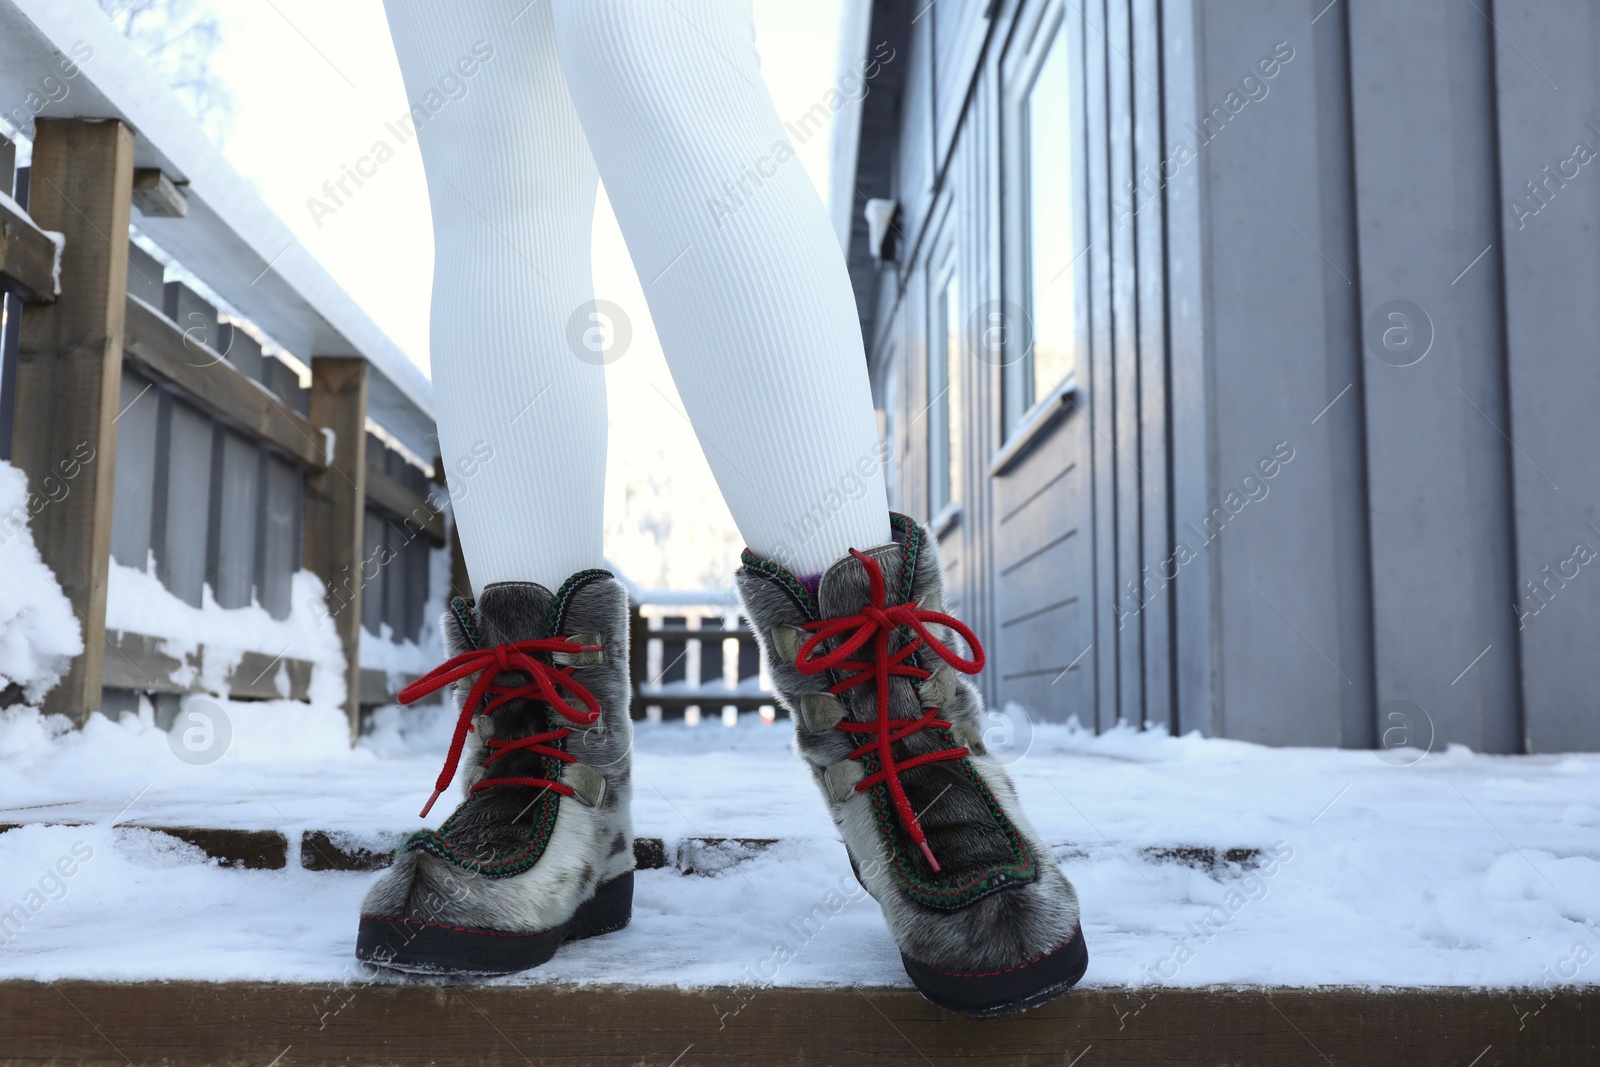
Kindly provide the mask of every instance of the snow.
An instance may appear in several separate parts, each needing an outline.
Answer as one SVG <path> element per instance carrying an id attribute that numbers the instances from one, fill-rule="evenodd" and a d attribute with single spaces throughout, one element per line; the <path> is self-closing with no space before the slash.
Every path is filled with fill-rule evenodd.
<path id="1" fill-rule="evenodd" d="M 279 621 L 257 603 L 242 608 L 224 608 L 216 603 L 209 586 L 204 587 L 199 609 L 170 593 L 155 573 L 111 561 L 105 627 L 107 632 L 128 632 L 163 638 L 160 650 L 181 661 L 199 649 L 204 650 L 199 677 L 173 679 L 186 685 L 196 681 L 210 693 L 225 692 L 227 677 L 246 652 L 257 652 L 276 658 L 305 660 L 314 664 L 309 693 L 312 703 L 327 709 L 341 708 L 345 694 L 344 655 L 337 635 L 328 621 L 324 586 L 311 572 L 303 570 L 293 576 L 290 614 Z"/>
<path id="2" fill-rule="evenodd" d="M 30 494 L 25 474 L 10 464 L 0 460 L 0 574 L 5 578 L 0 583 L 0 695 L 11 685 L 21 689 L 25 700 L 37 704 L 69 668 L 71 658 L 83 652 L 81 631 L 70 604 L 51 570 L 45 565 L 35 545 L 29 524 L 32 517 L 63 498 L 53 493 L 39 492 Z M 71 492 L 71 481 L 57 483 L 57 491 Z"/>
<path id="3" fill-rule="evenodd" d="M 1079 889 L 1091 959 L 1086 984 L 1147 986 L 1220 984 L 1515 987 L 1596 982 L 1600 952 L 1600 755 L 1493 757 L 1454 747 L 1430 753 L 1287 749 L 1118 729 L 1099 736 L 1069 725 L 1031 726 L 1011 708 L 1012 770 L 1030 816 Z M 222 870 L 190 848 L 123 824 L 235 826 L 284 829 L 297 849 L 300 831 L 314 827 L 375 844 L 422 824 L 415 815 L 438 769 L 452 720 L 444 709 L 384 709 L 357 749 L 345 748 L 336 712 L 270 705 L 226 705 L 233 741 L 217 762 L 200 766 L 173 757 L 167 735 L 134 716 L 67 731 L 25 708 L 0 715 L 0 822 L 82 820 L 93 825 L 32 825 L 0 835 L 0 917 L 21 904 L 25 923 L 0 935 L 0 978 L 249 979 L 331 983 L 367 979 L 351 958 L 358 902 L 375 875 L 306 872 L 292 853 L 286 871 Z M 789 750 L 790 729 L 744 716 L 738 727 L 638 724 L 635 749 L 636 832 L 675 844 L 692 836 L 779 838 L 780 844 L 705 876 L 667 869 L 638 873 L 634 922 L 625 931 L 565 947 L 550 965 L 506 982 L 626 982 L 669 985 L 904 985 L 906 980 L 876 907 L 862 896 L 810 780 Z M 1210 872 L 1143 854 L 1150 846 L 1256 847 L 1267 856 L 1253 871 L 1230 863 Z"/>
<path id="4" fill-rule="evenodd" d="M 360 649 L 361 667 L 384 671 L 391 680 L 391 688 L 396 688 L 393 684 L 394 678 L 413 678 L 437 666 L 443 658 L 436 650 L 427 648 L 408 638 L 401 642 L 394 642 L 392 629 L 385 622 L 377 635 L 364 628 Z"/>

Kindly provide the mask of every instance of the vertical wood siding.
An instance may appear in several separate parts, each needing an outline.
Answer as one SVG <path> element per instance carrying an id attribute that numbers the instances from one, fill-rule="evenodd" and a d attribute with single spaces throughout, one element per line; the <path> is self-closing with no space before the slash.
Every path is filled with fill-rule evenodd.
<path id="1" fill-rule="evenodd" d="M 1467 746 L 1490 753 L 1600 748 L 1600 700 L 1587 665 L 1600 633 L 1600 468 L 1593 460 L 1599 398 L 1600 174 L 1600 117 L 1585 110 L 1600 90 L 1600 15 L 1579 0 L 1458 0 L 1208 3 L 1192 0 L 977 0 L 944 4 L 907 27 L 906 91 L 890 169 L 902 208 L 899 264 L 885 267 L 871 337 L 875 374 L 897 371 L 899 506 L 926 519 L 928 295 L 942 241 L 960 246 L 964 442 L 962 516 L 943 541 L 957 602 L 992 651 L 985 693 L 1048 721 L 1129 722 L 1277 744 Z M 1005 372 L 983 357 L 982 313 L 1025 296 L 1015 106 L 1036 34 L 1059 17 L 1069 37 L 1076 172 L 1059 193 L 1074 205 L 1077 392 L 1018 451 L 1006 448 Z"/>
<path id="2" fill-rule="evenodd" d="M 1600 299 L 1600 159 L 1580 165 L 1573 162 L 1578 143 L 1600 151 L 1595 102 L 1600 96 L 1600 14 L 1591 3 L 1499 0 L 1492 12 L 1504 35 L 1494 37 L 1494 83 L 1497 90 L 1501 249 L 1508 365 L 1504 383 L 1510 402 L 1508 434 L 1517 444 L 1510 458 L 1515 516 L 1515 581 L 1526 750 L 1559 751 L 1600 747 L 1600 692 L 1592 665 L 1600 640 L 1600 520 L 1600 421 Z"/>

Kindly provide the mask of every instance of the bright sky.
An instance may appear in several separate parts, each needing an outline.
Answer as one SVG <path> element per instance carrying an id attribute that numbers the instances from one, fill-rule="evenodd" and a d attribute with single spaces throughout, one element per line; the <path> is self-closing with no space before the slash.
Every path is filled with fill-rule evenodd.
<path id="1" fill-rule="evenodd" d="M 427 368 L 429 293 L 433 260 L 427 195 L 419 152 L 412 140 L 335 214 L 313 221 L 306 202 L 365 150 L 408 105 L 379 0 L 207 0 L 224 22 L 224 42 L 215 59 L 216 72 L 234 91 L 237 117 L 223 151 L 326 267 L 418 364 Z M 608 367 L 610 439 L 606 516 L 607 556 L 630 577 L 644 585 L 726 586 L 742 545 L 688 424 L 665 406 L 657 387 L 678 403 L 640 287 L 613 216 L 602 196 L 593 233 L 596 295 L 622 305 L 635 326 L 627 357 Z M 840 0 L 753 0 L 762 69 L 780 116 L 798 117 L 823 98 L 836 79 Z M 820 133 L 796 148 L 800 159 L 826 200 L 830 136 Z"/>

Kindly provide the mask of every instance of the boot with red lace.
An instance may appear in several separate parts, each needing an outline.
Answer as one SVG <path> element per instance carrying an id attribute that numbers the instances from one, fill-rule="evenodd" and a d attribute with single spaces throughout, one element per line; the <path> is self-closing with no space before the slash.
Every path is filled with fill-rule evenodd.
<path id="1" fill-rule="evenodd" d="M 926 529 L 903 515 L 892 515 L 893 542 L 850 553 L 810 580 L 746 549 L 736 578 L 741 598 L 763 646 L 774 688 L 794 721 L 796 743 L 844 840 L 856 876 L 880 905 L 909 976 L 925 998 L 944 1008 L 982 1017 L 1026 1010 L 1059 995 L 1079 980 L 1088 965 L 1076 894 L 1047 847 L 1024 817 L 1010 778 L 981 742 L 982 697 L 966 677 L 984 666 L 984 653 L 971 629 L 945 612 L 936 542 Z"/>
<path id="2" fill-rule="evenodd" d="M 423 815 L 450 785 L 463 758 L 465 798 L 440 827 L 411 834 L 363 902 L 357 941 L 357 958 L 375 966 L 421 974 L 502 975 L 543 964 L 564 942 L 621 929 L 631 917 L 634 861 L 630 771 L 631 739 L 627 593 L 609 571 L 589 570 L 573 575 L 554 593 L 535 583 L 505 582 L 486 587 L 477 602 L 456 598 L 442 620 L 449 660 L 402 691 L 402 704 L 450 686 L 458 718 L 448 754 Z"/>

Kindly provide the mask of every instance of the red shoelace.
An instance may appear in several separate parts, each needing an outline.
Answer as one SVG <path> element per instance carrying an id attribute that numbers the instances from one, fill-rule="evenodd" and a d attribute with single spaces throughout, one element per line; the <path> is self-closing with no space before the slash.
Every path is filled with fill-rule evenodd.
<path id="1" fill-rule="evenodd" d="M 580 644 L 566 637 L 515 642 L 466 652 L 449 660 L 405 687 L 396 698 L 405 705 L 474 673 L 482 672 L 467 694 L 435 790 L 419 814 L 424 817 L 453 779 L 474 715 L 491 713 L 514 699 L 540 700 L 575 726 L 589 726 L 601 718 L 599 701 L 581 684 L 570 677 L 570 668 L 557 667 L 535 657 L 536 653 L 571 653 L 601 651 L 601 646 Z M 517 739 L 490 738 L 486 745 L 492 752 L 483 762 L 484 767 L 513 751 L 530 751 L 571 764 L 577 759 L 551 744 L 571 734 L 571 728 L 565 726 Z M 573 789 L 559 782 L 529 777 L 482 778 L 470 790 L 471 794 L 495 786 L 520 785 L 546 788 L 565 796 L 573 796 Z M 524 684 L 500 685 L 494 679 L 504 672 L 524 672 L 531 680 Z M 581 709 L 568 702 L 562 691 L 582 705 Z"/>
<path id="2" fill-rule="evenodd" d="M 876 722 L 859 723 L 842 720 L 835 728 L 849 734 L 872 735 L 847 757 L 854 760 L 872 751 L 878 755 L 881 768 L 854 785 L 858 793 L 886 781 L 903 826 L 936 872 L 941 870 L 899 778 L 902 773 L 918 766 L 967 756 L 969 749 L 962 747 L 939 750 L 896 761 L 891 746 L 929 727 L 950 728 L 952 723 L 937 716 L 940 708 L 929 708 L 922 716 L 910 719 L 890 719 L 889 688 L 892 676 L 926 680 L 932 673 L 906 661 L 921 647 L 927 647 L 955 669 L 971 675 L 983 670 L 985 655 L 974 633 L 955 617 L 909 604 L 885 605 L 885 582 L 878 561 L 853 548 L 850 554 L 862 562 L 870 580 L 870 601 L 857 613 L 805 624 L 814 634 L 803 643 L 797 655 L 796 668 L 805 675 L 835 669 L 856 672 L 829 687 L 833 695 L 872 681 L 876 689 Z M 957 632 L 972 649 L 973 659 L 963 659 L 926 629 L 925 623 L 941 624 Z M 903 648 L 890 654 L 889 639 L 901 627 L 908 627 L 915 635 Z M 834 638 L 843 638 L 834 650 L 816 655 L 819 645 Z M 870 659 L 851 658 L 870 642 Z"/>

